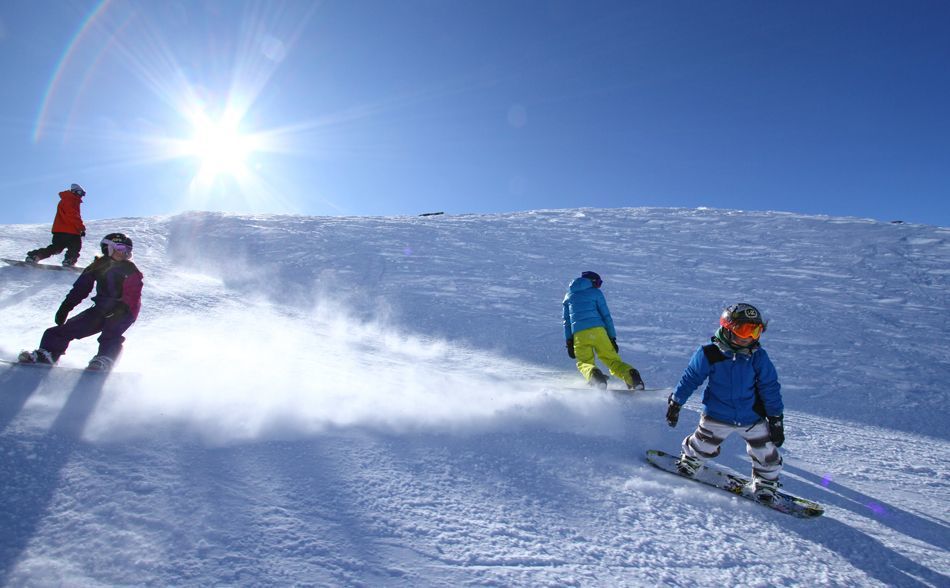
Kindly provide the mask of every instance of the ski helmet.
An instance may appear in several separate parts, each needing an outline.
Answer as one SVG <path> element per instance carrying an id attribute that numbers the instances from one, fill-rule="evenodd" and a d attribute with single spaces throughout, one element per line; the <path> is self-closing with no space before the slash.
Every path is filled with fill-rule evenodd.
<path id="1" fill-rule="evenodd" d="M 766 324 L 757 308 L 747 303 L 736 303 L 724 309 L 720 316 L 720 324 L 729 334 L 745 339 L 751 338 L 757 340 L 766 329 Z"/>
<path id="2" fill-rule="evenodd" d="M 133 244 L 132 240 L 123 233 L 110 233 L 104 237 L 100 243 L 102 253 L 107 256 L 111 256 L 118 246 L 119 249 L 127 249 L 130 253 L 134 245 Z"/>
<path id="3" fill-rule="evenodd" d="M 596 272 L 590 271 L 584 271 L 581 275 L 582 278 L 586 278 L 590 280 L 595 288 L 600 288 L 603 282 L 600 276 Z"/>
<path id="4" fill-rule="evenodd" d="M 82 186 L 76 183 L 72 183 L 69 190 L 81 198 L 85 195 L 85 191 Z"/>

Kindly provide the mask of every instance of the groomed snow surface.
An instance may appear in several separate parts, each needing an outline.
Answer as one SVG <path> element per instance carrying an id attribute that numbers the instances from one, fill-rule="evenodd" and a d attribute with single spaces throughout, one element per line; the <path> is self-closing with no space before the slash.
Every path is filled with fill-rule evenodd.
<path id="1" fill-rule="evenodd" d="M 240 216 L 205 213 L 90 221 L 81 263 L 90 263 L 102 234 L 123 230 L 135 240 L 135 261 L 146 276 L 142 312 L 115 372 L 107 376 L 0 365 L 0 582 L 7 585 L 632 586 L 950 586 L 950 228 L 774 213 L 672 209 L 581 210 L 395 218 Z M 666 390 L 624 395 L 587 389 L 564 351 L 560 303 L 569 280 L 588 268 L 602 274 L 622 353 L 652 387 L 674 387 L 692 352 L 714 332 L 721 307 L 738 300 L 754 303 L 772 320 L 763 341 L 779 371 L 786 407 L 785 488 L 826 505 L 824 518 L 798 520 L 650 467 L 643 458 L 647 448 L 674 451 L 698 421 L 697 392 L 674 431 L 664 423 Z M 0 358 L 35 347 L 76 274 L 4 266 L 0 268 Z M 49 240 L 48 225 L 5 225 L 0 232 L 0 256 L 17 258 Z M 96 351 L 95 338 L 75 342 L 60 364 L 81 368 Z M 719 461 L 744 473 L 750 469 L 741 440 L 729 439 Z"/>

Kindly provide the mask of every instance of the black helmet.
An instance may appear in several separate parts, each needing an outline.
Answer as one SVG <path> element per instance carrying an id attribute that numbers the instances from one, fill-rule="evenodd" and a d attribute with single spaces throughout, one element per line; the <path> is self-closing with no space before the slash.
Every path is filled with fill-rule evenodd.
<path id="1" fill-rule="evenodd" d="M 724 309 L 720 316 L 720 325 L 732 334 L 736 334 L 741 338 L 749 338 L 758 339 L 762 332 L 764 332 L 767 324 L 763 319 L 761 314 L 757 308 L 747 303 L 736 303 Z"/>
<path id="2" fill-rule="evenodd" d="M 596 272 L 590 271 L 584 271 L 581 275 L 582 278 L 586 278 L 590 280 L 595 288 L 600 288 L 603 282 L 600 276 Z"/>
<path id="3" fill-rule="evenodd" d="M 102 253 L 107 256 L 111 256 L 114 249 L 115 245 L 120 244 L 126 246 L 131 250 L 133 246 L 132 240 L 123 233 L 110 233 L 104 237 L 100 243 Z"/>

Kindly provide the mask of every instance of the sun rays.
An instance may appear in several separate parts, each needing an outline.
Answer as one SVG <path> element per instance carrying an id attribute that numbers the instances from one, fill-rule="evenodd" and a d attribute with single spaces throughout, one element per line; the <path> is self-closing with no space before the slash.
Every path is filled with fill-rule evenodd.
<path id="1" fill-rule="evenodd" d="M 169 10 L 156 19 L 154 13 L 146 14 L 141 5 L 102 1 L 82 23 L 56 70 L 42 103 L 34 131 L 34 141 L 65 140 L 68 136 L 109 146 L 113 153 L 87 170 L 170 164 L 168 179 L 186 179 L 183 207 L 204 207 L 226 192 L 228 203 L 238 210 L 292 211 L 287 195 L 257 157 L 290 152 L 296 125 L 255 129 L 249 121 L 276 120 L 281 113 L 251 117 L 258 100 L 300 36 L 317 5 L 246 3 L 238 27 L 225 30 L 213 14 Z M 107 96 L 89 80 L 120 74 L 127 79 L 114 96 Z M 93 93 L 86 88 L 96 89 L 94 108 L 87 108 L 84 122 L 76 123 L 65 118 L 64 113 L 73 113 L 82 100 L 92 102 Z M 82 55 L 95 55 L 96 59 L 82 64 Z M 96 117 L 107 125 L 89 123 Z"/>
<path id="2" fill-rule="evenodd" d="M 147 196 L 163 199 L 163 210 L 206 209 L 246 212 L 293 213 L 315 201 L 338 211 L 329 194 L 334 180 L 315 179 L 314 166 L 300 164 L 354 158 L 397 160 L 406 150 L 366 121 L 392 123 L 392 114 L 481 88 L 490 81 L 465 76 L 348 101 L 335 94 L 331 83 L 322 81 L 321 53 L 313 45 L 314 27 L 307 28 L 322 4 L 255 0 L 225 5 L 142 3 L 102 0 L 85 18 L 58 65 L 40 107 L 33 135 L 35 142 L 69 144 L 63 150 L 82 151 L 69 173 L 97 175 L 106 183 L 121 175 L 126 183 L 115 182 L 114 190 L 135 193 L 140 189 L 139 177 L 148 176 Z"/>

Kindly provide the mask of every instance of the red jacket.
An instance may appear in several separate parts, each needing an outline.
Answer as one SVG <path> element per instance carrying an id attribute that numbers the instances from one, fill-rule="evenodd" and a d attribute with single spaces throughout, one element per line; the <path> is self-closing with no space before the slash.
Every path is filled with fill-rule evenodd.
<path id="1" fill-rule="evenodd" d="M 60 201 L 57 207 L 57 211 L 52 228 L 52 233 L 67 233 L 79 235 L 85 233 L 85 227 L 80 214 L 81 197 L 71 191 L 67 190 L 59 193 Z"/>

